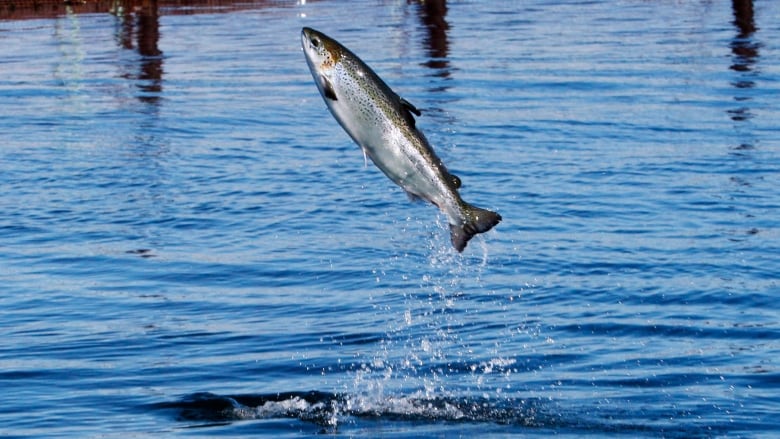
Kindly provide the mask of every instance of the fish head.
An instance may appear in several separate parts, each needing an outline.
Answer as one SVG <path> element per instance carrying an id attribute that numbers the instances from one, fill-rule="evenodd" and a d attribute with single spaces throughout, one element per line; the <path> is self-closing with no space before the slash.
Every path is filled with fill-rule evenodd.
<path id="1" fill-rule="evenodd" d="M 304 27 L 301 34 L 303 50 L 309 67 L 313 77 L 323 97 L 335 101 L 337 98 L 333 84 L 336 69 L 339 62 L 346 49 L 338 42 L 324 34 L 311 28 Z"/>

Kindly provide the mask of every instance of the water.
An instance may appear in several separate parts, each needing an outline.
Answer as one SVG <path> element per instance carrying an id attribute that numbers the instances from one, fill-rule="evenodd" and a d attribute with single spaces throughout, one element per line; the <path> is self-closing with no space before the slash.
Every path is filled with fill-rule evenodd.
<path id="1" fill-rule="evenodd" d="M 780 5 L 757 0 L 753 12 L 721 1 L 625 2 L 454 2 L 443 9 L 404 2 L 244 3 L 234 7 L 161 6 L 157 14 L 145 9 L 0 21 L 0 185 L 0 388 L 0 432 L 7 436 L 76 437 L 285 437 L 326 433 L 344 437 L 481 436 L 772 437 L 780 433 L 780 287 L 780 198 L 779 69 Z M 453 172 L 462 178 L 464 199 L 500 212 L 505 220 L 458 255 L 450 248 L 445 219 L 431 206 L 412 202 L 364 158 L 324 108 L 300 50 L 300 27 L 316 27 L 349 46 L 424 114 L 417 122 Z"/>

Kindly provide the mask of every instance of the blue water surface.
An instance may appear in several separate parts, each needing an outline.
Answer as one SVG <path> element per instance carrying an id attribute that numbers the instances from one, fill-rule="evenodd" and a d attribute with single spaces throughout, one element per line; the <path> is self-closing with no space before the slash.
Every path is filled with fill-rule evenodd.
<path id="1" fill-rule="evenodd" d="M 23 437 L 293 437 L 323 433 L 347 437 L 561 436 L 684 437 L 774 437 L 780 434 L 780 80 L 780 3 L 687 1 L 536 1 L 526 2 L 356 2 L 241 3 L 241 8 L 165 7 L 0 22 L 0 389 L 0 435 Z M 300 49 L 300 28 L 315 27 L 347 45 L 424 114 L 416 121 L 450 169 L 462 179 L 465 200 L 500 212 L 504 221 L 458 254 L 451 247 L 445 218 L 431 205 L 413 202 L 370 163 L 331 117 L 315 87 Z"/>

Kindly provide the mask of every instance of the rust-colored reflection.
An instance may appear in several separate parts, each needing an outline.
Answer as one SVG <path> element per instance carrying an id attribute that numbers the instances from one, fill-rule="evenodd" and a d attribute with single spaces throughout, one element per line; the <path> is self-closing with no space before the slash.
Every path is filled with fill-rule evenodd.
<path id="1" fill-rule="evenodd" d="M 447 33 L 449 29 L 449 25 L 445 18 L 447 11 L 446 0 L 428 0 L 420 2 L 418 12 L 420 20 L 427 30 L 427 34 L 423 40 L 429 59 L 424 65 L 435 70 L 434 76 L 447 77 L 450 75 L 450 67 L 448 57 L 449 45 Z"/>
<path id="2" fill-rule="evenodd" d="M 114 11 L 119 7 L 132 9 L 140 7 L 142 8 L 150 1 L 146 0 L 0 0 L 0 20 L 10 20 L 54 18 L 68 14 L 95 13 L 106 13 Z M 289 6 L 290 2 L 286 0 L 157 0 L 159 7 L 166 8 L 166 14 L 173 15 L 188 15 L 200 13 L 213 13 L 255 9 L 267 6 Z"/>
<path id="3" fill-rule="evenodd" d="M 738 32 L 736 36 L 732 39 L 731 48 L 733 55 L 733 62 L 731 69 L 737 71 L 751 71 L 759 56 L 759 45 L 754 42 L 752 38 L 757 29 L 755 25 L 753 4 L 752 0 L 733 0 L 734 24 L 737 28 Z"/>
<path id="4" fill-rule="evenodd" d="M 159 6 L 157 0 L 145 0 L 141 2 L 126 0 L 117 3 L 114 13 L 121 22 L 120 31 L 118 37 L 119 43 L 124 49 L 135 50 L 140 55 L 139 64 L 132 67 L 122 76 L 135 82 L 139 90 L 138 99 L 143 102 L 150 103 L 156 103 L 161 97 L 163 78 L 163 59 L 162 52 L 159 48 L 160 35 Z"/>
<path id="5" fill-rule="evenodd" d="M 732 0 L 732 5 L 734 17 L 733 23 L 737 30 L 737 34 L 732 39 L 730 45 L 732 53 L 732 62 L 730 69 L 740 74 L 732 84 L 736 89 L 753 89 L 756 84 L 753 78 L 755 71 L 755 66 L 758 61 L 760 45 L 754 39 L 754 34 L 759 29 L 755 26 L 753 0 Z M 730 118 L 735 121 L 744 121 L 749 119 L 753 116 L 748 105 L 744 105 L 728 111 Z M 739 92 L 735 97 L 736 101 L 745 103 L 752 98 Z"/>

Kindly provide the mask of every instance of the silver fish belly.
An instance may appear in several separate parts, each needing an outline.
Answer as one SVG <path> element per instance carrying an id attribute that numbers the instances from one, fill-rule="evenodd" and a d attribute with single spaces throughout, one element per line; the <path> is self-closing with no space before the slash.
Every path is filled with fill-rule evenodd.
<path id="1" fill-rule="evenodd" d="M 459 194 L 460 179 L 449 172 L 416 125 L 414 115 L 420 115 L 420 111 L 389 88 L 381 78 L 353 53 L 335 40 L 311 28 L 302 28 L 302 44 L 307 63 L 316 84 L 326 104 L 336 120 L 372 161 L 389 178 L 413 197 L 424 199 L 437 206 L 448 218 L 453 246 L 460 252 L 475 234 L 488 231 L 501 221 L 501 216 L 494 212 L 473 206 L 462 200 Z"/>

